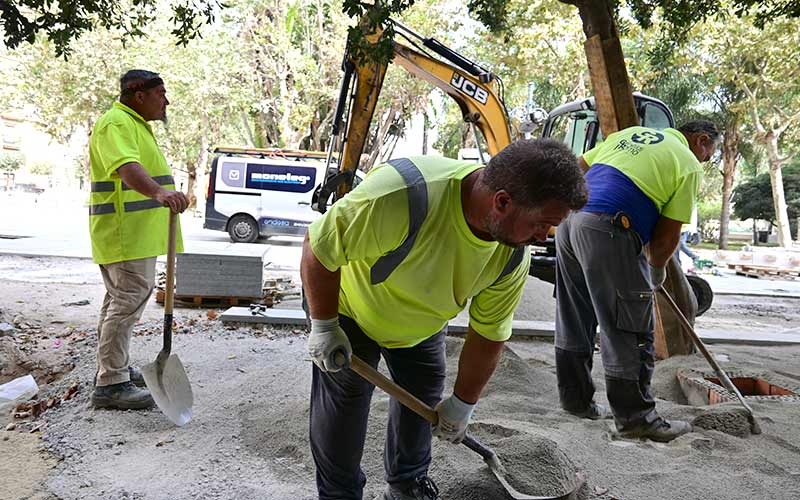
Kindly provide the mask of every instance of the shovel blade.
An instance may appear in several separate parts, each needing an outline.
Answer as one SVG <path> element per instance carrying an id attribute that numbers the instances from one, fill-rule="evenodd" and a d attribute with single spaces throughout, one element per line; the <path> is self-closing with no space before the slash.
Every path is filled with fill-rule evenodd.
<path id="1" fill-rule="evenodd" d="M 191 420 L 192 416 L 193 392 L 187 374 L 177 354 L 171 354 L 162 365 L 157 361 L 144 365 L 141 369 L 144 380 L 155 402 L 169 420 L 178 426 L 183 426 Z"/>
<path id="2" fill-rule="evenodd" d="M 531 495 L 520 492 L 513 487 L 505 477 L 505 471 L 498 459 L 493 460 L 485 460 L 490 469 L 512 499 L 517 500 L 576 500 L 578 491 L 583 485 L 585 480 L 582 474 L 576 472 L 575 485 L 572 490 L 556 496 L 541 496 Z"/>

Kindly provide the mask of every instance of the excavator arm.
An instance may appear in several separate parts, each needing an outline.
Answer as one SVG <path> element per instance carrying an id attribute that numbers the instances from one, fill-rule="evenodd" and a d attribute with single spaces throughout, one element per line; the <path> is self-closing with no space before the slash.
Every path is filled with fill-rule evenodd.
<path id="1" fill-rule="evenodd" d="M 498 77 L 467 58 L 431 38 L 424 38 L 393 20 L 395 33 L 405 37 L 409 44 L 404 44 L 392 39 L 392 63 L 399 65 L 415 77 L 430 83 L 447 94 L 457 102 L 465 122 L 475 126 L 482 133 L 489 155 L 495 155 L 512 141 L 508 115 L 503 98 L 503 85 Z M 351 189 L 355 171 L 359 165 L 383 83 L 388 64 L 382 64 L 363 58 L 357 58 L 350 52 L 350 43 L 343 62 L 344 75 L 335 114 L 328 158 L 328 174 L 325 181 L 315 192 L 311 207 L 320 212 L 325 212 L 330 197 L 335 191 L 337 200 Z M 381 33 L 373 33 L 366 38 L 373 44 L 379 39 Z M 332 168 L 334 160 L 338 160 L 338 166 Z"/>

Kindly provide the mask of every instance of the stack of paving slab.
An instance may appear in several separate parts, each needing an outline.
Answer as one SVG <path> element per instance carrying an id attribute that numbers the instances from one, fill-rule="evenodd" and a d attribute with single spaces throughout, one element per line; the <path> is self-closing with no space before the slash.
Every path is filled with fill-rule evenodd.
<path id="1" fill-rule="evenodd" d="M 176 276 L 176 295 L 181 296 L 210 297 L 248 297 L 252 298 L 261 297 L 263 292 L 263 266 L 262 257 L 256 256 L 222 255 L 182 253 L 177 255 Z"/>

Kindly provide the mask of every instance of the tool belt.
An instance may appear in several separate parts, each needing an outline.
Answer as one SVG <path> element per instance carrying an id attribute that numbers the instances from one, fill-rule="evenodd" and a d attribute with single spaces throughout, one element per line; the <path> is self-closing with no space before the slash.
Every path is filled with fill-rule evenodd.
<path id="1" fill-rule="evenodd" d="M 629 216 L 625 212 L 619 211 L 612 217 L 611 221 L 613 225 L 622 229 L 627 230 L 632 230 L 632 222 Z"/>

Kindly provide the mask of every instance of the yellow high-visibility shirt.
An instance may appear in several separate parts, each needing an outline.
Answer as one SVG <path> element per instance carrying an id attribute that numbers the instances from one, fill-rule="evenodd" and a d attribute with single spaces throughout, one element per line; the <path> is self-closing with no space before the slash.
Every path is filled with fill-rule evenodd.
<path id="1" fill-rule="evenodd" d="M 367 335 L 386 348 L 412 347 L 438 332 L 470 302 L 470 325 L 481 336 L 494 341 L 504 341 L 510 337 L 513 312 L 519 303 L 530 265 L 530 253 L 527 248 L 521 249 L 521 262 L 507 274 L 501 276 L 515 249 L 497 242 L 482 240 L 472 233 L 464 216 L 461 199 L 461 181 L 482 165 L 438 157 L 418 157 L 410 159 L 422 174 L 427 191 L 427 212 L 410 252 L 385 280 L 377 284 L 372 283 L 371 270 L 379 258 L 402 245 L 409 232 L 409 188 L 399 172 L 389 165 L 382 165 L 373 169 L 355 190 L 334 204 L 325 215 L 310 225 L 309 236 L 314 256 L 330 271 L 341 270 L 339 312 L 354 319 Z"/>
<path id="2" fill-rule="evenodd" d="M 138 162 L 152 178 L 166 189 L 175 189 L 171 171 L 155 139 L 150 125 L 136 111 L 116 101 L 110 109 L 94 124 L 89 147 L 91 188 L 89 214 L 89 221 L 93 259 L 98 265 L 158 256 L 167 253 L 169 210 L 156 201 L 141 194 L 124 184 L 116 170 L 124 164 Z M 183 247 L 180 227 L 178 223 L 176 250 L 182 253 Z"/>

